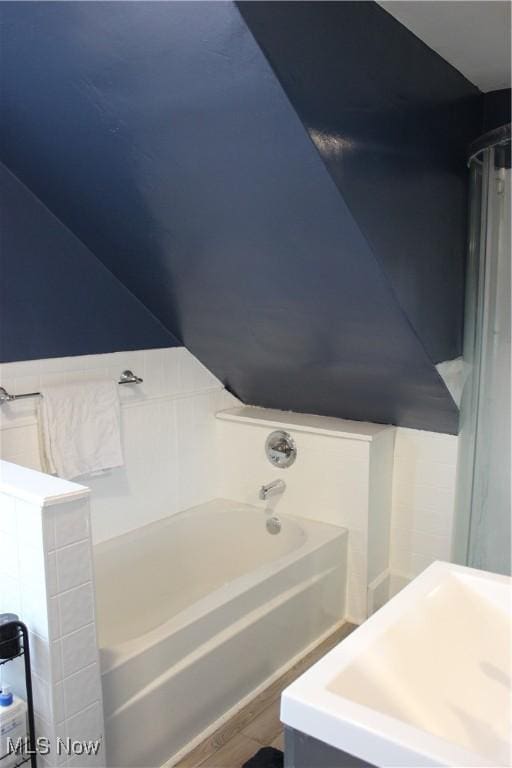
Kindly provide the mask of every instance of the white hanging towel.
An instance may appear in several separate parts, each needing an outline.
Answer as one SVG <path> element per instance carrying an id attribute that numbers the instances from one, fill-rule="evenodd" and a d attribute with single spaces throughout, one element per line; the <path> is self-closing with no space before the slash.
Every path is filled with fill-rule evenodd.
<path id="1" fill-rule="evenodd" d="M 68 479 L 117 467 L 123 466 L 123 460 L 120 431 L 120 407 L 118 385 L 113 381 L 89 381 L 43 387 L 39 410 L 39 427 L 41 458 L 44 471 Z"/>

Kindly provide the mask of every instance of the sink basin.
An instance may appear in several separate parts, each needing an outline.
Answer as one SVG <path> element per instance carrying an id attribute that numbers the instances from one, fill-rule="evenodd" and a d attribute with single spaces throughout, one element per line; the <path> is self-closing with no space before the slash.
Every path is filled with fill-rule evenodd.
<path id="1" fill-rule="evenodd" d="M 512 643 L 511 628 L 512 578 L 437 561 L 282 693 L 281 718 L 286 725 L 376 766 L 399 768 L 442 766 L 494 768 L 511 765 L 512 710 L 511 665 Z"/>

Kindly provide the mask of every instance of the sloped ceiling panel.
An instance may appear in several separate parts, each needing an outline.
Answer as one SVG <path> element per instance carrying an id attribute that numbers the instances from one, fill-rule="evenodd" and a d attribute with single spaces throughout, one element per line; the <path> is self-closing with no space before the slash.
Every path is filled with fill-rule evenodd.
<path id="1" fill-rule="evenodd" d="M 0 163 L 1 234 L 0 239 L 0 361 L 4 362 L 179 345 L 178 340 L 157 321 L 150 313 L 96 258 L 82 243 L 51 214 L 33 194 Z"/>
<path id="2" fill-rule="evenodd" d="M 3 155 L 7 164 L 173 334 L 246 403 L 452 432 L 458 427 L 456 408 L 385 275 L 261 51 L 232 3 L 42 3 L 4 3 Z"/>
<path id="3" fill-rule="evenodd" d="M 395 294 L 434 363 L 451 359 L 461 354 L 464 295 L 464 273 L 467 220 L 467 147 L 481 130 L 481 95 L 478 89 L 378 5 L 362 1 L 351 2 L 242 2 L 237 5 L 266 55 L 347 204 L 391 282 Z"/>

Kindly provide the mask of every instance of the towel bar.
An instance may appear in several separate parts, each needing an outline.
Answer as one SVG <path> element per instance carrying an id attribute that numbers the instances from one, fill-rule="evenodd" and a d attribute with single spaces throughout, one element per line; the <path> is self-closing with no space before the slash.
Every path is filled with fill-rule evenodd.
<path id="1" fill-rule="evenodd" d="M 42 393 L 38 392 L 25 393 L 16 395 L 8 393 L 5 388 L 0 386 L 0 405 L 6 402 L 11 402 L 16 400 L 34 397 L 40 397 Z M 137 376 L 130 370 L 126 370 L 122 372 L 117 384 L 143 383 L 143 379 Z"/>

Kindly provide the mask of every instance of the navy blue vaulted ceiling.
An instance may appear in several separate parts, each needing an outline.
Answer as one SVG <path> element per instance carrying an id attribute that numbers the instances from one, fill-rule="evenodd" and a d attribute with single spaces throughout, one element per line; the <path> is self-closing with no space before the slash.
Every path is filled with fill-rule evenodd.
<path id="1" fill-rule="evenodd" d="M 466 155 L 468 145 L 480 130 L 480 91 L 374 2 L 349 2 L 241 2 L 237 5 L 274 69 L 344 199 L 389 278 L 398 299 L 430 356 L 437 363 L 460 355 L 462 333 L 467 191 Z"/>
<path id="2" fill-rule="evenodd" d="M 81 354 L 94 354 L 104 352 L 174 346 L 180 343 L 150 313 L 98 260 L 80 241 L 55 218 L 27 188 L 0 163 L 0 248 L 2 253 L 0 291 L 1 320 L 0 325 L 0 347 L 3 360 L 11 361 L 66 356 L 77 353 L 77 343 Z"/>
<path id="3" fill-rule="evenodd" d="M 445 82 L 439 84 L 450 123 L 445 146 L 435 151 L 425 129 L 422 142 L 410 132 L 419 125 L 399 99 L 403 119 L 391 128 L 399 96 L 389 88 L 391 63 L 378 45 L 340 46 L 339 56 L 346 56 L 346 76 L 356 81 L 367 56 L 374 57 L 372 75 L 382 91 L 373 129 L 365 128 L 344 188 L 342 164 L 333 167 L 315 142 L 301 108 L 271 54 L 272 69 L 258 43 L 233 3 L 134 2 L 2 3 L 2 160 L 165 327 L 246 403 L 452 432 L 457 429 L 457 410 L 433 363 L 459 353 L 465 216 L 463 146 L 468 123 L 468 98 L 477 94 L 461 76 L 397 24 L 395 47 L 404 44 L 408 59 L 401 76 L 411 93 L 420 67 Z M 361 6 L 375 8 L 356 29 L 377 39 L 384 12 L 372 3 L 344 3 L 347 25 Z M 20 304 L 1 316 L 9 334 L 23 345 Z M 439 104 L 428 97 L 422 107 L 425 119 L 439 120 Z M 444 211 L 434 205 L 421 217 L 428 191 L 443 200 Z M 386 167 L 393 204 L 383 208 Z M 413 211 L 416 219 L 401 238 L 396 236 Z M 352 111 L 367 111 L 367 101 L 358 102 L 353 92 Z M 349 141 L 358 146 L 356 119 L 350 124 Z M 291 51 L 283 45 L 284 70 L 294 61 Z M 83 354 L 80 333 L 68 354 Z M 330 50 L 319 37 L 318 56 Z M 53 312 L 62 311 L 57 290 Z M 53 257 L 34 249 L 34 259 Z M 407 211 L 399 210 L 398 200 L 407 201 Z M 431 287 L 438 279 L 440 299 Z M 343 135 L 336 116 L 336 137 Z M 400 276 L 405 258 L 408 274 Z M 444 134 L 437 129 L 435 145 Z"/>

